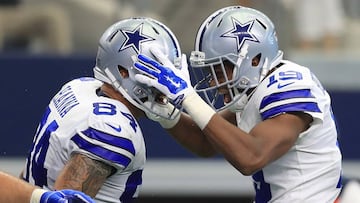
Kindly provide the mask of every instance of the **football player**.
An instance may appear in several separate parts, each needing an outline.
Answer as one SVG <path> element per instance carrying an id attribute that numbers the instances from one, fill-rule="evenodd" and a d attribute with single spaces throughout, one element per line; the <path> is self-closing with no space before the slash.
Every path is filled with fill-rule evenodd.
<path id="1" fill-rule="evenodd" d="M 7 174 L 4 172 L 0 172 L 0 181 L 3 186 L 0 192 L 0 202 L 13 203 L 22 203 L 26 202 L 35 203 L 63 203 L 69 201 L 76 203 L 95 203 L 90 197 L 81 192 L 76 191 L 68 189 L 56 191 L 49 191 L 41 189 L 22 180 Z"/>
<path id="2" fill-rule="evenodd" d="M 173 120 L 165 120 L 155 115 L 151 119 L 159 121 L 168 132 L 183 145 L 193 152 L 201 156 L 211 156 L 219 152 L 243 175 L 252 176 L 256 195 L 255 202 L 334 202 L 341 190 L 341 162 L 342 156 L 338 145 L 336 128 L 329 95 L 309 68 L 282 59 L 284 54 L 278 49 L 278 41 L 273 23 L 266 15 L 255 9 L 237 6 L 231 6 L 219 10 L 212 14 L 204 21 L 197 34 L 195 48 L 190 57 L 195 84 L 193 88 L 185 65 L 180 70 L 174 67 L 158 49 L 152 49 L 152 54 L 158 57 L 156 61 L 144 55 L 139 55 L 135 64 L 136 68 L 144 73 L 136 76 L 137 80 L 151 87 L 155 87 L 166 95 L 176 107 L 182 108 L 186 111 Z M 165 105 L 157 104 L 165 110 Z"/>
<path id="3" fill-rule="evenodd" d="M 116 203 L 129 201 L 138 196 L 139 190 L 142 183 L 142 174 L 146 158 L 146 153 L 143 135 L 137 119 L 145 115 L 145 112 L 157 113 L 153 103 L 163 98 L 159 91 L 137 82 L 133 77 L 140 72 L 133 68 L 133 58 L 140 54 L 151 55 L 149 48 L 156 47 L 166 54 L 169 61 L 180 65 L 181 51 L 177 40 L 168 27 L 157 21 L 149 18 L 130 18 L 118 22 L 110 26 L 104 33 L 100 39 L 94 72 L 95 78 L 86 77 L 73 80 L 63 85 L 59 92 L 52 98 L 40 122 L 32 144 L 22 176 L 24 180 L 41 187 L 52 190 L 67 188 L 77 189 L 91 196 L 98 202 Z"/>

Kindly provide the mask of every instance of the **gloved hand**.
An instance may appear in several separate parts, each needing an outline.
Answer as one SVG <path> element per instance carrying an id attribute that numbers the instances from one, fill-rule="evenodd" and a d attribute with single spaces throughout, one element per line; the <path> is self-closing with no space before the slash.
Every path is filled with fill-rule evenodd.
<path id="1" fill-rule="evenodd" d="M 153 46 L 150 50 L 155 57 L 158 61 L 152 59 L 144 55 L 140 54 L 134 64 L 135 68 L 145 74 L 136 74 L 135 79 L 139 82 L 145 84 L 149 86 L 154 87 L 167 96 L 176 106 L 180 106 L 182 102 L 186 97 L 189 93 L 196 92 L 191 85 L 187 62 L 185 54 L 182 55 L 180 69 L 176 68 L 174 64 L 157 48 Z"/>
<path id="2" fill-rule="evenodd" d="M 186 57 L 183 53 L 179 70 L 169 59 L 157 48 L 153 48 L 150 50 L 157 60 L 152 59 L 143 55 L 138 55 L 138 57 L 134 64 L 135 68 L 142 72 L 144 74 L 136 74 L 135 79 L 139 82 L 155 88 L 162 92 L 165 96 L 171 100 L 176 107 L 183 106 L 187 112 L 201 129 L 204 129 L 207 124 L 215 113 L 215 111 L 203 101 L 201 97 L 197 94 L 191 85 Z"/>
<path id="3" fill-rule="evenodd" d="M 95 201 L 93 200 L 87 195 L 79 191 L 71 190 L 72 189 L 67 189 L 56 191 L 48 191 L 41 189 L 35 189 L 32 194 L 31 198 L 30 203 L 95 203 Z"/>

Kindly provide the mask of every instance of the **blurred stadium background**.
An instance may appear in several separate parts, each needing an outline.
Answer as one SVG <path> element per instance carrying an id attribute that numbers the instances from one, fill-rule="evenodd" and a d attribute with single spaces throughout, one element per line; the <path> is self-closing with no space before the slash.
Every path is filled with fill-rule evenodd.
<path id="1" fill-rule="evenodd" d="M 49 100 L 64 82 L 80 76 L 91 76 L 95 60 L 98 39 L 106 28 L 118 19 L 131 16 L 150 16 L 163 22 L 171 28 L 177 36 L 184 52 L 191 53 L 196 32 L 202 20 L 214 11 L 222 7 L 232 5 L 247 5 L 261 10 L 272 18 L 277 28 L 279 38 L 280 48 L 285 51 L 286 58 L 311 68 L 331 94 L 334 109 L 340 132 L 340 143 L 343 153 L 345 178 L 360 179 L 360 141 L 358 120 L 360 95 L 360 19 L 360 0 L 342 0 L 344 15 L 344 28 L 335 46 L 329 49 L 321 46 L 317 43 L 310 49 L 301 49 L 297 40 L 293 12 L 295 8 L 288 9 L 293 0 L 252 1 L 248 0 L 239 1 L 231 0 L 100 0 L 23 0 L 22 6 L 32 6 L 51 5 L 63 14 L 67 27 L 59 30 L 70 33 L 71 48 L 57 52 L 50 49 L 42 34 L 34 38 L 21 36 L 7 36 L 2 29 L 4 22 L 11 23 L 13 19 L 6 18 L 0 14 L 0 37 L 3 42 L 0 52 L 0 66 L 2 73 L 0 84 L 3 90 L 1 102 L 2 108 L 0 133 L 3 139 L 0 143 L 0 169 L 17 176 L 21 170 L 39 119 Z M 142 120 L 148 153 L 148 161 L 144 174 L 143 190 L 140 195 L 141 202 L 181 202 L 185 201 L 210 202 L 250 202 L 253 194 L 251 179 L 239 173 L 220 157 L 209 159 L 197 158 L 182 148 L 163 131 L 160 126 L 149 121 Z"/>

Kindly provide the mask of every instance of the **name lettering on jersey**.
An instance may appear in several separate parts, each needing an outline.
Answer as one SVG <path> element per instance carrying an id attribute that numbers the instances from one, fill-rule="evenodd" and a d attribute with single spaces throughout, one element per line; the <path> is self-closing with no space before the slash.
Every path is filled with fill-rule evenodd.
<path id="1" fill-rule="evenodd" d="M 55 96 L 52 101 L 53 102 L 56 109 L 60 116 L 63 117 L 74 107 L 79 104 L 79 103 L 72 90 L 70 86 L 67 86 L 56 95 Z"/>

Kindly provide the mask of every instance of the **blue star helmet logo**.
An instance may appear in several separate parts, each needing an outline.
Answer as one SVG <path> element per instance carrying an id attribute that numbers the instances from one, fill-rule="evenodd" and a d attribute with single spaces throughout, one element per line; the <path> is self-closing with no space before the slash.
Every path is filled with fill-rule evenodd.
<path id="1" fill-rule="evenodd" d="M 232 18 L 233 28 L 222 35 L 220 36 L 222 37 L 226 37 L 235 38 L 237 42 L 237 51 L 239 52 L 242 46 L 246 40 L 257 42 L 259 42 L 259 41 L 254 34 L 251 33 L 251 29 L 254 23 L 254 20 L 248 22 L 243 24 L 235 19 L 236 18 Z"/>
<path id="2" fill-rule="evenodd" d="M 133 30 L 121 30 L 121 31 L 126 38 L 126 39 L 122 45 L 119 50 L 119 52 L 128 48 L 130 48 L 129 47 L 134 49 L 136 53 L 140 53 L 141 51 L 141 44 L 146 42 L 155 40 L 155 39 L 151 37 L 144 34 L 143 33 L 143 23 L 142 23 Z"/>

